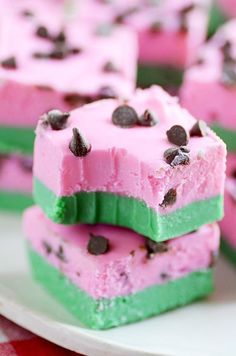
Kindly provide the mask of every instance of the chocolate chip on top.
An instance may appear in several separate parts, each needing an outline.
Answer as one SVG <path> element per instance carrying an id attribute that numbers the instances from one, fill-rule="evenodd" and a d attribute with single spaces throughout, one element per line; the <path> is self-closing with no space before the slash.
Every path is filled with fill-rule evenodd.
<path id="1" fill-rule="evenodd" d="M 44 39 L 49 39 L 50 37 L 49 33 L 46 27 L 44 26 L 40 26 L 42 25 L 38 26 L 38 28 L 37 28 L 35 33 L 36 35 L 37 36 Z"/>
<path id="2" fill-rule="evenodd" d="M 70 115 L 71 114 L 67 112 L 63 112 L 59 110 L 54 109 L 42 115 L 40 118 L 41 119 L 43 124 L 46 125 L 50 125 L 51 129 L 54 130 L 61 130 L 65 128 L 67 123 L 67 121 Z"/>
<path id="3" fill-rule="evenodd" d="M 85 157 L 91 150 L 91 145 L 88 143 L 86 141 L 83 137 L 80 132 L 77 128 L 73 128 L 73 135 L 71 140 L 69 144 L 69 148 L 72 153 L 77 157 Z"/>
<path id="4" fill-rule="evenodd" d="M 138 116 L 135 110 L 135 109 L 130 106 L 126 105 L 120 105 L 122 106 L 118 106 L 113 112 L 112 117 L 112 123 L 123 128 L 129 128 L 135 126 L 138 122 Z"/>
<path id="5" fill-rule="evenodd" d="M 156 125 L 158 121 L 155 117 L 155 115 L 148 109 L 144 111 L 143 115 L 141 115 L 138 119 L 138 120 L 137 124 L 141 126 L 151 127 L 152 126 Z"/>
<path id="6" fill-rule="evenodd" d="M 189 150 L 185 147 L 182 147 L 178 148 L 171 148 L 167 149 L 164 153 L 164 158 L 167 163 L 173 167 L 180 165 L 187 165 L 190 163 Z"/>
<path id="7" fill-rule="evenodd" d="M 182 126 L 178 125 L 174 125 L 166 132 L 169 142 L 178 146 L 186 146 L 188 143 L 189 139 L 189 135 L 185 129 Z"/>
<path id="8" fill-rule="evenodd" d="M 163 200 L 161 204 L 160 205 L 160 206 L 165 208 L 165 207 L 173 205 L 175 203 L 177 199 L 177 193 L 176 189 L 172 188 L 165 194 L 165 195 Z"/>
<path id="9" fill-rule="evenodd" d="M 223 58 L 224 62 L 229 62 L 234 61 L 234 58 L 232 56 L 232 43 L 228 40 L 226 40 L 224 44 L 220 47 L 220 49 L 223 55 Z"/>
<path id="10" fill-rule="evenodd" d="M 189 135 L 190 133 L 190 137 L 199 136 L 197 137 L 202 137 L 206 136 L 207 130 L 207 124 L 202 120 L 198 120 L 193 126 L 190 130 Z"/>
<path id="11" fill-rule="evenodd" d="M 90 254 L 98 256 L 99 255 L 107 253 L 109 250 L 109 240 L 103 236 L 96 235 L 90 234 L 90 238 L 87 245 L 87 249 Z"/>
<path id="12" fill-rule="evenodd" d="M 17 68 L 17 64 L 16 60 L 14 56 L 13 56 L 6 58 L 7 59 L 1 61 L 1 66 L 6 69 L 15 69 Z"/>
<path id="13" fill-rule="evenodd" d="M 220 81 L 224 86 L 229 87 L 236 86 L 236 63 L 232 62 L 225 62 L 223 65 L 221 79 L 220 77 Z"/>
<path id="14" fill-rule="evenodd" d="M 62 29 L 56 36 L 52 37 L 51 38 L 52 41 L 56 43 L 65 43 L 67 38 L 66 39 L 66 35 L 64 31 Z"/>
<path id="15" fill-rule="evenodd" d="M 103 69 L 103 71 L 109 73 L 117 73 L 118 71 L 117 67 L 116 67 L 112 61 L 108 61 L 104 64 Z"/>
<path id="16" fill-rule="evenodd" d="M 163 253 L 168 252 L 169 248 L 168 249 L 168 244 L 165 242 L 156 242 L 150 239 L 146 239 L 145 245 L 147 252 L 147 257 L 149 258 L 153 258 L 156 253 Z"/>

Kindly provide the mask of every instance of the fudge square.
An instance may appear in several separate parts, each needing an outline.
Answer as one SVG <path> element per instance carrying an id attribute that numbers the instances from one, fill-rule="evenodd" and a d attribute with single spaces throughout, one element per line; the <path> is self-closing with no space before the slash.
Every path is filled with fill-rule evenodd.
<path id="1" fill-rule="evenodd" d="M 4 9 L 0 14 L 1 28 L 0 67 L 0 107 L 0 151 L 7 153 L 17 150 L 25 154 L 31 154 L 33 150 L 34 130 L 39 115 L 48 110 L 56 108 L 66 111 L 97 99 L 120 96 L 125 97 L 131 94 L 135 87 L 137 51 L 137 43 L 135 34 L 122 26 L 114 28 L 108 33 L 104 33 L 95 24 L 69 19 L 63 15 L 61 2 L 51 1 L 0 1 L 1 9 Z M 56 14 L 52 22 L 52 13 Z"/>
<path id="2" fill-rule="evenodd" d="M 87 223 L 92 224 L 103 223 L 128 227 L 141 234 L 157 241 L 165 240 L 194 230 L 205 224 L 221 219 L 225 168 L 226 147 L 224 143 L 201 121 L 197 121 L 184 109 L 179 106 L 176 98 L 170 96 L 157 85 L 145 90 L 138 89 L 134 95 L 127 101 L 116 99 L 101 100 L 72 111 L 65 121 L 63 112 L 51 111 L 42 116 L 37 126 L 34 159 L 34 196 L 36 202 L 53 221 L 64 224 Z"/>
<path id="3" fill-rule="evenodd" d="M 24 231 L 26 238 L 30 261 L 34 277 L 59 301 L 77 318 L 88 327 L 96 329 L 105 329 L 137 321 L 186 304 L 209 294 L 213 288 L 213 282 L 212 269 L 218 252 L 219 240 L 219 230 L 217 224 L 207 225 L 192 233 L 166 242 L 156 243 L 137 234 L 130 230 L 106 225 L 81 225 L 67 226 L 55 224 L 44 216 L 39 207 L 32 207 L 24 213 Z"/>
<path id="4" fill-rule="evenodd" d="M 227 146 L 228 150 L 236 152 L 236 123 L 235 119 L 236 113 L 236 41 L 236 20 L 232 20 L 218 30 L 216 34 L 208 44 L 204 46 L 200 52 L 198 61 L 195 65 L 186 71 L 183 84 L 181 91 L 181 102 L 191 113 L 197 117 L 207 121 L 218 135 L 223 139 Z"/>
<path id="5" fill-rule="evenodd" d="M 138 83 L 142 85 L 153 84 L 153 83 L 179 85 L 181 81 L 183 69 L 190 65 L 196 58 L 198 49 L 203 43 L 206 38 L 210 5 L 211 1 L 201 0 L 175 0 L 153 1 L 134 0 L 128 1 L 124 0 L 104 1 L 88 0 L 80 3 L 80 16 L 91 21 L 95 21 L 103 23 L 109 22 L 114 25 L 124 24 L 132 28 L 138 34 L 139 48 L 139 60 Z"/>

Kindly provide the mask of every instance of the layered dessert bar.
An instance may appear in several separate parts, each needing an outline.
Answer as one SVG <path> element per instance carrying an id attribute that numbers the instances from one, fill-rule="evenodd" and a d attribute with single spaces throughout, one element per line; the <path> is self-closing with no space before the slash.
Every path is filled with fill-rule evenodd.
<path id="1" fill-rule="evenodd" d="M 90 224 L 103 223 L 128 227 L 156 241 L 166 240 L 194 230 L 205 224 L 221 219 L 224 182 L 226 149 L 224 144 L 202 121 L 198 121 L 179 105 L 177 98 L 170 96 L 157 85 L 145 90 L 138 89 L 129 100 L 109 99 L 86 105 L 72 112 L 65 121 L 62 112 L 50 112 L 43 114 L 37 126 L 34 160 L 34 194 L 36 202 L 53 221 L 64 224 L 86 223 Z"/>
<path id="2" fill-rule="evenodd" d="M 137 44 L 136 35 L 122 26 L 110 30 L 105 32 L 96 24 L 75 21 L 68 12 L 62 1 L 49 0 L 33 1 L 25 0 L 17 2 L 13 0 L 0 0 L 1 11 L 0 16 L 1 27 L 0 32 L 1 43 L 0 50 L 0 154 L 15 155 L 24 155 L 26 160 L 33 152 L 34 130 L 39 117 L 43 112 L 56 108 L 60 109 L 66 112 L 85 103 L 104 98 L 129 96 L 134 91 L 136 78 Z M 0 192 L 6 199 L 0 199 L 0 208 L 5 208 L 5 202 L 8 198 L 16 203 L 17 211 L 22 201 L 18 195 L 14 196 L 15 190 L 4 191 L 4 183 L 0 175 Z M 25 191 L 24 185 L 19 184 L 25 179 L 22 177 L 17 184 L 20 191 Z M 16 179 L 16 175 L 10 176 L 13 170 L 9 169 L 8 176 L 12 183 Z M 26 204 L 22 204 L 23 209 Z"/>
<path id="3" fill-rule="evenodd" d="M 200 45 L 204 42 L 207 32 L 209 9 L 211 1 L 205 0 L 182 0 L 148 1 L 138 0 L 124 1 L 126 0 L 102 1 L 91 0 L 85 1 L 80 6 L 80 16 L 92 21 L 105 22 L 109 21 L 114 25 L 125 24 L 134 29 L 138 36 L 139 42 L 139 61 L 138 84 L 143 86 L 147 86 L 154 83 L 166 86 L 180 85 L 183 69 L 190 65 L 195 59 Z"/>
<path id="4" fill-rule="evenodd" d="M 212 268 L 218 255 L 219 235 L 218 226 L 214 224 L 204 226 L 188 235 L 177 238 L 164 243 L 155 243 L 127 229 L 114 227 L 106 225 L 97 225 L 93 226 L 85 225 L 65 226 L 56 224 L 47 219 L 38 207 L 32 207 L 24 214 L 24 230 L 26 237 L 30 262 L 35 279 L 39 282 L 80 321 L 88 327 L 96 329 L 105 329 L 141 320 L 184 305 L 209 294 L 213 288 Z"/>
<path id="5" fill-rule="evenodd" d="M 223 251 L 228 258 L 236 265 L 236 224 L 235 220 L 236 214 L 236 155 L 231 153 L 227 158 L 227 175 L 225 187 L 225 202 L 224 206 L 225 214 L 224 218 L 220 224 L 222 236 L 221 245 Z"/>
<path id="6" fill-rule="evenodd" d="M 197 63 L 191 68 L 187 70 L 184 78 L 184 82 L 181 91 L 181 103 L 196 117 L 207 121 L 215 131 L 225 142 L 229 151 L 236 152 L 236 124 L 235 120 L 236 112 L 236 107 L 235 103 L 236 97 L 236 38 L 235 34 L 236 28 L 236 20 L 232 20 L 221 28 L 211 41 L 201 50 Z"/>

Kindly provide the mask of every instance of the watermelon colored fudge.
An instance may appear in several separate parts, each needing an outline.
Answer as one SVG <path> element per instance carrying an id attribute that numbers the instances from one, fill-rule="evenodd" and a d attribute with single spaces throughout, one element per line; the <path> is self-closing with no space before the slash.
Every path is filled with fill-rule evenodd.
<path id="1" fill-rule="evenodd" d="M 45 111 L 56 108 L 66 111 L 97 99 L 120 96 L 125 97 L 130 95 L 135 87 L 137 50 L 136 36 L 131 31 L 121 26 L 114 28 L 108 33 L 101 32 L 96 24 L 79 21 L 69 18 L 61 2 L 51 0 L 47 1 L 20 1 L 20 2 L 1 0 L 0 5 L 2 10 L 0 15 L 1 29 L 0 64 L 0 107 L 0 149 L 2 153 L 20 152 L 26 154 L 32 154 L 34 137 L 33 130 L 40 115 Z M 54 15 L 52 22 L 52 12 Z"/>
<path id="2" fill-rule="evenodd" d="M 236 123 L 235 121 L 236 111 L 236 38 L 235 34 L 236 28 L 236 20 L 232 20 L 221 28 L 210 42 L 203 48 L 199 55 L 199 59 L 195 65 L 186 71 L 185 77 L 181 91 L 181 104 L 185 107 L 196 117 L 207 121 L 215 131 L 225 142 L 229 151 L 236 152 Z"/>
<path id="3" fill-rule="evenodd" d="M 225 203 L 224 205 L 225 215 L 223 219 L 220 224 L 222 236 L 222 242 L 221 240 L 222 249 L 226 256 L 236 265 L 236 225 L 235 221 L 236 211 L 236 154 L 230 153 L 227 158 L 227 175 L 225 187 Z"/>
<path id="4" fill-rule="evenodd" d="M 204 123 L 193 118 L 186 110 L 181 108 L 177 98 L 170 96 L 157 85 L 145 90 L 138 89 L 134 95 L 127 101 L 116 99 L 101 100 L 73 111 L 65 121 L 65 113 L 54 111 L 46 113 L 40 119 L 37 127 L 34 160 L 34 196 L 36 202 L 53 221 L 64 224 L 86 223 L 90 224 L 103 223 L 128 227 L 156 241 L 166 240 L 194 230 L 205 224 L 221 219 L 224 181 L 226 148 L 224 144 Z"/>
<path id="5" fill-rule="evenodd" d="M 19 155 L 20 154 L 12 154 L 8 155 L 0 155 L 0 209 L 6 209 L 12 211 L 21 211 L 27 207 L 33 204 L 32 193 L 32 165 L 33 167 L 32 157 Z"/>
<path id="6" fill-rule="evenodd" d="M 138 83 L 145 86 L 155 83 L 162 85 L 179 85 L 181 81 L 183 69 L 195 60 L 199 48 L 205 40 L 207 32 L 209 9 L 211 1 L 201 0 L 180 0 L 150 1 L 135 0 L 127 1 L 123 0 L 103 1 L 89 0 L 91 1 L 84 1 L 80 6 L 80 16 L 91 21 L 95 21 L 103 23 L 110 22 L 114 25 L 124 24 L 130 27 L 137 33 L 139 42 L 139 60 Z"/>
<path id="7" fill-rule="evenodd" d="M 182 306 L 210 293 L 213 287 L 212 269 L 218 253 L 219 239 L 219 230 L 216 224 L 203 226 L 199 230 L 164 243 L 155 243 L 127 229 L 114 227 L 106 225 L 83 225 L 65 226 L 56 224 L 45 217 L 39 207 L 32 207 L 24 213 L 24 232 L 26 237 L 30 263 L 34 277 L 38 281 L 80 321 L 88 327 L 98 329 L 105 329 L 141 320 L 171 309 Z"/>

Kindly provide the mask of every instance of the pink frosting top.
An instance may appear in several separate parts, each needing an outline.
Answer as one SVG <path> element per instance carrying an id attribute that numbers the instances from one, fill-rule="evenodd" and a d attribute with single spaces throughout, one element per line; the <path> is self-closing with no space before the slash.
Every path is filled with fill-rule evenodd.
<path id="1" fill-rule="evenodd" d="M 236 59 L 236 38 L 235 34 L 236 30 L 236 20 L 232 20 L 221 28 L 209 43 L 203 47 L 199 54 L 201 60 L 200 64 L 196 64 L 185 72 L 184 80 L 180 95 L 182 104 L 194 115 L 199 118 L 203 119 L 210 123 L 218 123 L 228 128 L 236 129 L 236 123 L 235 119 L 236 115 L 236 107 L 235 103 L 236 97 L 236 86 L 227 86 L 222 83 L 222 76 L 224 56 L 220 48 L 229 40 L 231 44 L 231 48 L 230 52 L 232 57 Z M 236 70 L 236 60 L 235 62 L 235 72 Z"/>
<path id="2" fill-rule="evenodd" d="M 34 175 L 58 196 L 68 196 L 80 191 L 104 191 L 134 197 L 145 201 L 147 205 L 163 213 L 171 211 L 197 200 L 209 198 L 223 193 L 226 149 L 224 144 L 209 128 L 205 137 L 191 137 L 188 146 L 190 150 L 190 164 L 173 168 L 165 162 L 163 155 L 165 150 L 173 146 L 167 139 L 166 131 L 176 124 L 182 125 L 188 132 L 196 121 L 187 111 L 179 106 L 177 98 L 171 97 L 157 85 L 145 90 L 138 89 L 135 94 L 130 98 L 129 105 L 136 109 L 138 115 L 142 115 L 147 108 L 159 119 L 158 124 L 152 127 L 145 127 L 121 128 L 112 123 L 112 113 L 122 102 L 118 100 L 103 100 L 80 108 L 72 112 L 65 130 L 57 131 L 46 129 L 39 123 L 36 132 L 36 138 L 34 160 Z M 75 157 L 69 149 L 73 127 L 78 128 L 92 146 L 91 152 L 84 158 Z M 175 188 L 177 192 L 177 200 L 175 204 L 165 209 L 159 206 L 167 192 L 170 188 Z"/>
<path id="3" fill-rule="evenodd" d="M 110 21 L 115 22 L 116 16 L 123 16 L 122 22 L 129 26 L 137 32 L 139 40 L 139 59 L 141 63 L 171 65 L 182 68 L 192 62 L 195 58 L 199 47 L 204 41 L 207 31 L 208 13 L 210 1 L 206 0 L 180 0 L 176 1 L 170 0 L 160 1 L 128 0 L 115 0 L 111 2 L 91 0 L 83 1 L 80 5 L 80 16 L 91 21 Z M 187 32 L 180 31 L 181 25 L 181 17 L 180 13 L 183 8 L 192 4 L 196 5 L 186 14 L 186 24 L 188 28 Z M 150 30 L 154 23 L 159 23 L 161 27 L 161 31 L 154 32 Z"/>
<path id="4" fill-rule="evenodd" d="M 34 126 L 42 113 L 55 107 L 67 110 L 72 109 L 74 104 L 65 99 L 67 94 L 78 94 L 82 97 L 93 99 L 104 93 L 103 87 L 109 87 L 116 96 L 126 97 L 132 93 L 135 87 L 137 52 L 137 43 L 135 34 L 123 26 L 113 28 L 109 34 L 105 35 L 98 34 L 98 25 L 71 18 L 67 16 L 63 6 L 54 0 L 31 1 L 27 0 L 16 2 L 12 0 L 0 0 L 1 9 L 4 8 L 0 15 L 1 31 L 0 62 L 12 56 L 16 59 L 17 69 L 6 69 L 0 65 L 0 103 L 1 107 L 0 118 L 0 125 L 29 126 Z M 52 36 L 56 36 L 62 28 L 66 35 L 68 47 L 82 50 L 77 54 L 71 54 L 62 60 L 46 58 L 42 59 L 34 58 L 34 53 L 38 52 L 46 54 L 53 50 L 53 41 L 38 37 L 35 33 L 39 26 L 45 26 Z M 105 71 L 104 67 L 107 62 L 111 62 L 116 70 L 112 71 Z M 32 12 L 32 16 L 23 16 L 25 10 Z M 81 103 L 77 102 L 76 107 Z M 52 22 L 52 13 L 54 14 Z"/>
<path id="5" fill-rule="evenodd" d="M 236 0 L 217 0 L 218 3 L 220 7 L 224 12 L 227 16 L 232 17 L 236 17 Z"/>
<path id="6" fill-rule="evenodd" d="M 32 207 L 25 212 L 24 219 L 24 232 L 33 249 L 42 256 L 52 265 L 58 269 L 76 285 L 84 290 L 94 298 L 110 298 L 121 295 L 127 295 L 138 291 L 156 284 L 161 284 L 184 276 L 192 272 L 206 268 L 211 264 L 212 258 L 217 252 L 219 244 L 219 230 L 217 225 L 208 225 L 201 227 L 198 231 L 167 242 L 168 252 L 158 253 L 147 259 L 147 251 L 145 247 L 145 238 L 129 230 L 105 225 L 77 225 L 68 227 L 55 224 L 45 217 L 39 207 Z M 106 237 L 109 241 L 110 250 L 106 253 L 98 256 L 90 254 L 87 250 L 87 245 L 90 237 L 89 233 Z M 61 252 L 59 258 L 57 251 Z"/>

